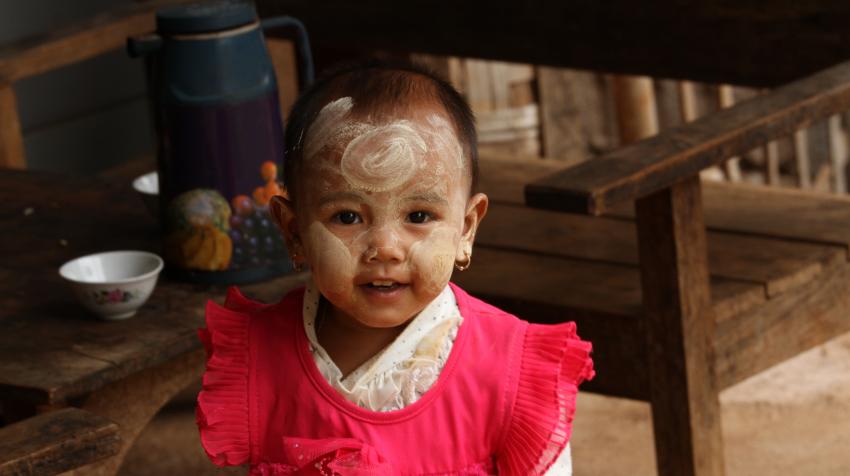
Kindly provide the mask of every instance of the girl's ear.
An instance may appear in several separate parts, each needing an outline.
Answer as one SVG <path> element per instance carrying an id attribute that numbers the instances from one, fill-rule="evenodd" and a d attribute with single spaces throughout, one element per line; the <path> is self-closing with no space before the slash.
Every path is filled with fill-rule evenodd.
<path id="1" fill-rule="evenodd" d="M 304 260 L 303 244 L 298 227 L 294 204 L 288 198 L 281 196 L 273 196 L 269 205 L 270 214 L 273 220 L 279 228 L 285 239 L 287 248 L 292 258 L 293 263 Z"/>
<path id="2" fill-rule="evenodd" d="M 486 214 L 489 203 L 488 197 L 482 193 L 477 193 L 468 199 L 466 214 L 465 212 L 463 229 L 459 245 L 457 250 L 455 259 L 456 263 L 461 263 L 468 262 L 470 258 L 476 232 L 481 221 Z"/>

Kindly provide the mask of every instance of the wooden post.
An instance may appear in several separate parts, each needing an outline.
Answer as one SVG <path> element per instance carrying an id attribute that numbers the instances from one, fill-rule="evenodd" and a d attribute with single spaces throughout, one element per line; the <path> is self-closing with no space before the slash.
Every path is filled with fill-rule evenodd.
<path id="1" fill-rule="evenodd" d="M 658 122 L 652 78 L 641 76 L 613 76 L 613 90 L 617 112 L 617 120 L 622 144 L 627 144 L 658 133 Z"/>
<path id="2" fill-rule="evenodd" d="M 278 95 L 282 118 L 286 119 L 290 109 L 297 97 L 299 90 L 297 65 L 293 43 L 287 40 L 271 37 L 266 40 L 267 46 L 274 70 L 278 87 Z"/>
<path id="3" fill-rule="evenodd" d="M 765 171 L 766 183 L 772 186 L 780 186 L 781 182 L 779 156 L 779 149 L 778 142 L 774 140 L 767 143 L 764 148 L 765 156 Z"/>
<path id="4" fill-rule="evenodd" d="M 13 87 L 11 83 L 0 84 L 0 167 L 22 169 L 26 168 L 25 154 L 15 95 Z"/>
<path id="5" fill-rule="evenodd" d="M 845 173 L 845 169 L 848 159 L 847 142 L 841 124 L 841 116 L 835 115 L 828 119 L 830 161 L 832 162 L 833 189 L 836 194 L 843 194 L 847 193 L 847 185 Z"/>
<path id="6" fill-rule="evenodd" d="M 724 464 L 718 391 L 714 369 L 715 358 L 713 345 L 714 319 L 710 293 L 705 229 L 699 176 L 694 176 L 637 201 L 636 205 L 645 330 L 647 338 L 648 371 L 650 378 L 650 394 L 658 471 L 662 475 L 691 476 L 719 476 L 724 474 Z"/>
<path id="7" fill-rule="evenodd" d="M 799 188 L 808 189 L 812 188 L 811 172 L 808 139 L 808 133 L 807 129 L 796 130 L 793 136 L 793 141 L 795 152 L 795 158 L 797 166 L 798 184 Z"/>
<path id="8" fill-rule="evenodd" d="M 724 109 L 733 106 L 735 102 L 734 97 L 734 92 L 732 86 L 720 84 L 717 89 L 717 99 L 718 109 Z M 727 177 L 730 181 L 736 182 L 740 182 L 742 178 L 740 166 L 740 158 L 736 156 L 728 158 L 724 164 L 724 170 Z"/>

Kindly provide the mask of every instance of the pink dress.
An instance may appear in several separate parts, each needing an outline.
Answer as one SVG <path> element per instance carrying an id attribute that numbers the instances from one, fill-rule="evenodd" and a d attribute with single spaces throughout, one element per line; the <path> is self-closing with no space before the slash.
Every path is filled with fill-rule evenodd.
<path id="1" fill-rule="evenodd" d="M 472 297 L 451 283 L 463 321 L 448 359 L 436 383 L 416 402 L 398 411 L 382 412 L 367 411 L 342 397 L 321 375 L 310 352 L 301 317 L 303 288 L 291 292 L 278 304 L 264 305 L 249 301 L 231 287 L 223 308 L 211 302 L 207 305 L 207 328 L 199 332 L 208 350 L 207 368 L 198 400 L 197 417 L 203 446 L 213 462 L 219 465 L 250 465 L 252 475 L 312 474 L 343 475 L 431 475 L 544 474 L 569 441 L 578 383 L 593 376 L 590 344 L 577 338 L 574 323 L 551 325 L 530 324 Z"/>

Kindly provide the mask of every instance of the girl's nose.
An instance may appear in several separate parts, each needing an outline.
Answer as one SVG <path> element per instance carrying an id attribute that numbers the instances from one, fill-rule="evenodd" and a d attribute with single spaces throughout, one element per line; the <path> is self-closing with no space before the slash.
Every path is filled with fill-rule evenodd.
<path id="1" fill-rule="evenodd" d="M 404 250 L 399 236 L 392 227 L 386 225 L 375 228 L 369 232 L 368 239 L 368 247 L 363 259 L 368 263 L 379 262 L 400 262 L 404 260 Z"/>

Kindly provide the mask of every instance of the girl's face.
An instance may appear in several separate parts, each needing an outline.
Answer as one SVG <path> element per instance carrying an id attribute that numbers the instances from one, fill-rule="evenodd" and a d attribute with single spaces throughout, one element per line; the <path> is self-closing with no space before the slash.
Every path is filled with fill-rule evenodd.
<path id="1" fill-rule="evenodd" d="M 306 138 L 296 205 L 281 197 L 273 202 L 273 211 L 286 237 L 290 251 L 301 256 L 311 268 L 316 285 L 332 305 L 333 316 L 367 327 L 394 327 L 405 323 L 417 314 L 442 291 L 450 279 L 455 261 L 464 261 L 471 252 L 475 231 L 487 208 L 487 196 L 479 194 L 469 197 L 469 168 L 453 128 L 440 108 L 433 106 L 382 121 L 356 120 L 350 117 L 351 98 L 342 98 L 328 104 L 319 115 Z"/>

